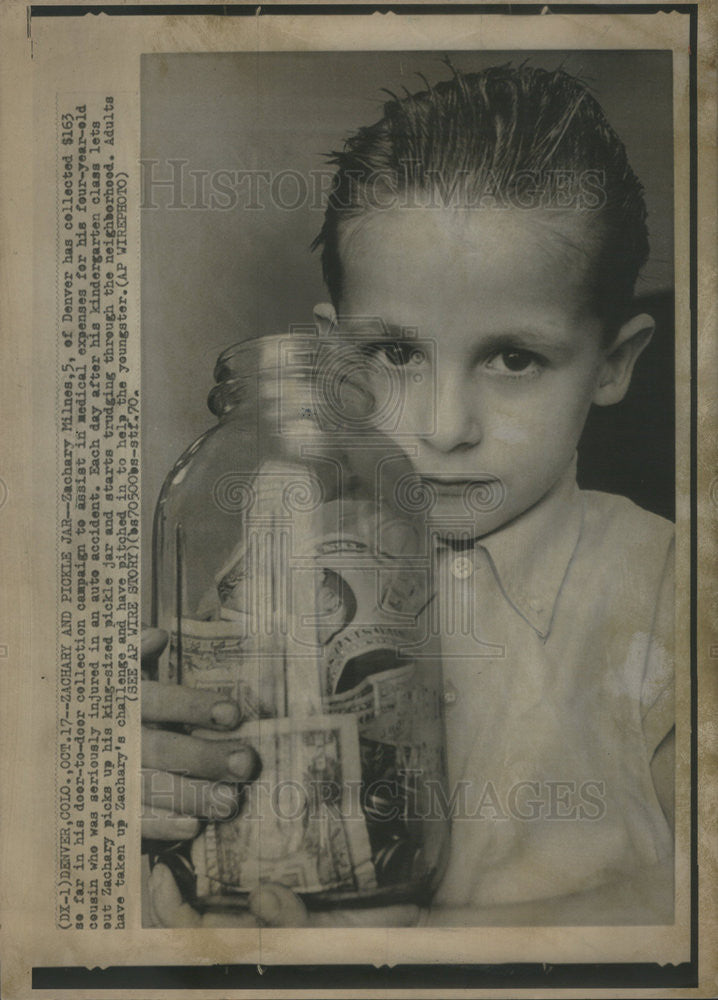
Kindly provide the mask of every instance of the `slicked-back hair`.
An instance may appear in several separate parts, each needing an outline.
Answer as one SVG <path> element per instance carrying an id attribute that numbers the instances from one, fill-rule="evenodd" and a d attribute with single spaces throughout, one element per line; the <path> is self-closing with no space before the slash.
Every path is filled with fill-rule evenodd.
<path id="1" fill-rule="evenodd" d="M 334 305 L 338 308 L 342 298 L 343 272 L 340 248 L 342 225 L 369 212 L 395 207 L 422 208 L 512 208 L 576 214 L 585 224 L 583 247 L 591 253 L 589 305 L 602 322 L 609 341 L 628 315 L 638 274 L 649 253 L 643 188 L 627 161 L 626 149 L 585 84 L 562 70 L 551 71 L 529 66 L 499 66 L 464 75 L 449 64 L 453 78 L 401 97 L 392 94 L 378 123 L 363 127 L 345 141 L 343 149 L 328 155 L 336 169 L 322 228 L 312 247 L 321 246 L 323 274 Z"/>

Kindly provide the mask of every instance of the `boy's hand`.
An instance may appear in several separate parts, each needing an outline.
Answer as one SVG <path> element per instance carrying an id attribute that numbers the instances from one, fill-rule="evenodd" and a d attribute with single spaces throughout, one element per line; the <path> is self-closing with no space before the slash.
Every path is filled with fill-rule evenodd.
<path id="1" fill-rule="evenodd" d="M 200 819 L 227 819 L 236 812 L 238 783 L 250 781 L 259 768 L 257 753 L 243 741 L 210 741 L 160 728 L 161 724 L 178 723 L 223 731 L 234 729 L 241 723 L 240 708 L 235 702 L 219 699 L 215 693 L 143 679 L 142 693 L 143 837 L 166 840 L 192 839 L 200 832 Z M 248 912 L 200 914 L 185 902 L 168 867 L 158 862 L 149 878 L 150 899 L 157 923 L 166 927 L 267 927 L 414 926 L 420 912 L 414 904 L 367 909 L 308 912 L 300 898 L 284 886 L 270 883 L 251 893 Z M 166 645 L 168 635 L 159 629 L 143 629 L 142 636 L 143 676 Z"/>
<path id="2" fill-rule="evenodd" d="M 168 927 L 404 927 L 417 925 L 420 908 L 411 904 L 390 906 L 378 908 L 309 912 L 297 895 L 282 885 L 267 883 L 250 893 L 248 912 L 209 912 L 201 915 L 182 899 L 179 889 L 170 871 L 165 865 L 158 863 L 152 870 L 148 886 L 153 913 L 160 926 Z"/>
<path id="3" fill-rule="evenodd" d="M 226 819 L 235 814 L 237 805 L 237 784 L 249 781 L 257 773 L 258 761 L 255 751 L 243 741 L 211 741 L 161 728 L 162 724 L 184 724 L 223 731 L 235 729 L 241 721 L 239 705 L 210 692 L 143 679 L 142 694 L 142 777 L 143 799 L 142 837 L 169 840 L 191 839 L 199 833 L 201 819 Z M 166 633 L 158 629 L 144 629 L 142 633 L 142 656 L 143 672 L 162 651 L 167 641 Z"/>

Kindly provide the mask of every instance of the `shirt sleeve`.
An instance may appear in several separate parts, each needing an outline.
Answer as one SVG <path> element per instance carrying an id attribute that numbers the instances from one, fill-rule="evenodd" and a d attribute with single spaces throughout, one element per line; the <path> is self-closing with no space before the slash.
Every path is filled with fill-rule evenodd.
<path id="1" fill-rule="evenodd" d="M 675 544 L 671 539 L 658 589 L 655 615 L 649 641 L 641 693 L 641 712 L 644 737 L 649 760 L 674 726 L 675 718 L 674 664 L 675 660 L 674 640 L 675 600 Z"/>

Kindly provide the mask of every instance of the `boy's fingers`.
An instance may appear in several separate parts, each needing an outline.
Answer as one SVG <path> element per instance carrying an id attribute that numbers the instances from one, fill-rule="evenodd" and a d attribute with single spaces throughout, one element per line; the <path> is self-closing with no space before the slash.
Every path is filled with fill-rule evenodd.
<path id="1" fill-rule="evenodd" d="M 233 784 L 189 778 L 168 772 L 149 769 L 142 769 L 142 800 L 145 806 L 143 817 L 153 814 L 150 807 L 187 816 L 199 817 L 212 820 L 224 820 L 236 815 L 238 806 L 237 786 Z"/>
<path id="2" fill-rule="evenodd" d="M 407 927 L 416 926 L 419 918 L 419 908 L 413 904 L 402 904 L 383 907 L 364 909 L 317 911 L 310 914 L 308 922 L 311 927 Z"/>
<path id="3" fill-rule="evenodd" d="M 268 926 L 273 927 L 370 927 L 404 927 L 416 925 L 420 911 L 416 905 L 401 905 L 359 910 L 329 911 L 309 914 L 297 895 L 282 885 L 270 883 L 259 886 L 249 897 L 250 913 L 208 913 L 202 917 L 183 901 L 178 886 L 166 865 L 156 864 L 150 875 L 148 885 L 153 909 L 160 923 L 167 927 L 195 927 L 199 926 L 236 927 Z"/>
<path id="4" fill-rule="evenodd" d="M 194 817 L 183 816 L 171 811 L 152 806 L 147 815 L 143 814 L 141 820 L 141 834 L 144 839 L 165 840 L 170 841 L 194 839 L 198 834 L 200 829 L 200 821 Z"/>
<path id="5" fill-rule="evenodd" d="M 209 741 L 177 733 L 145 727 L 142 734 L 142 767 L 182 774 L 221 782 L 240 783 L 252 780 L 258 769 L 258 758 L 256 753 L 248 744 L 237 741 Z"/>
<path id="6" fill-rule="evenodd" d="M 164 648 L 168 640 L 168 636 L 165 631 L 157 628 L 143 628 L 141 636 L 141 658 L 143 659 L 159 655 Z"/>
<path id="7" fill-rule="evenodd" d="M 240 927 L 253 928 L 261 926 L 258 920 L 248 911 L 239 911 L 231 913 L 222 911 L 213 912 L 209 911 L 202 915 L 202 927 L 208 927 L 225 928 L 229 927 L 236 928 Z"/>
<path id="8" fill-rule="evenodd" d="M 201 916 L 188 904 L 183 902 L 180 891 L 167 865 L 156 864 L 149 875 L 148 888 L 153 911 L 160 924 L 165 927 L 197 927 L 201 925 Z"/>
<path id="9" fill-rule="evenodd" d="M 249 901 L 250 912 L 263 924 L 270 927 L 302 927 L 308 925 L 308 916 L 306 908 L 299 897 L 292 891 L 284 886 L 274 883 L 262 884 L 250 894 Z"/>
<path id="10" fill-rule="evenodd" d="M 255 917 L 249 912 L 226 913 L 222 912 L 206 914 L 202 917 L 187 903 L 183 901 L 178 887 L 172 874 L 165 864 L 157 863 L 148 878 L 148 888 L 152 910 L 159 924 L 165 927 L 254 927 L 259 925 Z"/>
<path id="11" fill-rule="evenodd" d="M 171 684 L 165 684 L 155 681 L 144 681 L 142 685 L 142 719 L 147 722 L 172 722 L 225 730 L 236 728 L 241 720 L 240 707 L 234 702 L 223 698 L 214 692 Z"/>

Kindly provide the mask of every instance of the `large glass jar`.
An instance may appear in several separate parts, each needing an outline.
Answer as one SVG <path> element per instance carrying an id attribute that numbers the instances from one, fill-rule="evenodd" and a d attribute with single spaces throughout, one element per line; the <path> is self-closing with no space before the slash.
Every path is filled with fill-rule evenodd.
<path id="1" fill-rule="evenodd" d="M 311 908 L 428 900 L 440 877 L 448 845 L 443 693 L 431 575 L 431 543 L 410 462 L 391 434 L 391 397 L 402 390 L 388 385 L 388 398 L 378 403 L 375 382 L 378 369 L 366 344 L 296 333 L 250 340 L 226 350 L 218 359 L 209 405 L 220 421 L 186 450 L 166 478 L 156 509 L 154 534 L 153 619 L 171 638 L 158 666 L 160 680 L 220 691 L 240 702 L 244 722 L 230 737 L 249 741 L 262 760 L 258 778 L 241 789 L 239 813 L 232 819 L 207 824 L 182 861 L 186 896 L 200 909 L 245 906 L 248 893 L 263 881 L 279 882 L 295 890 Z"/>

